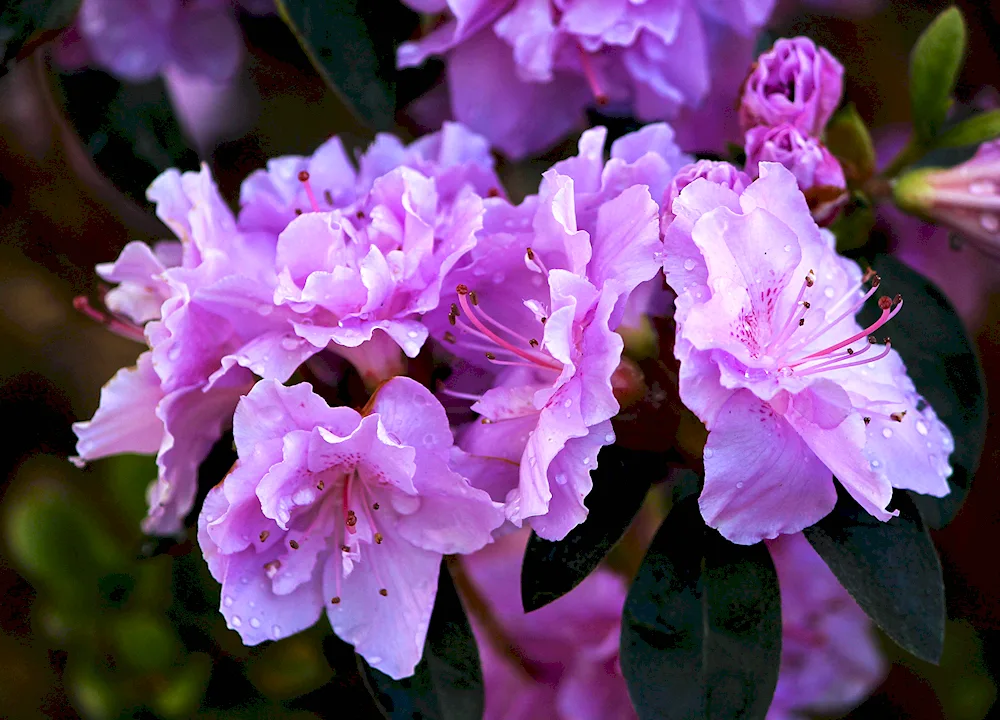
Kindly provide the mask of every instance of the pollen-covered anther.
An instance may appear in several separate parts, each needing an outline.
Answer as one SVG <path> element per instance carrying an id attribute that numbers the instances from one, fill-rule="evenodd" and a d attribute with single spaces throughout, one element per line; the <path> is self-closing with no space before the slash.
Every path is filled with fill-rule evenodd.
<path id="1" fill-rule="evenodd" d="M 346 553 L 350 553 L 351 549 L 348 545 L 341 545 L 341 548 L 342 552 Z"/>
<path id="2" fill-rule="evenodd" d="M 863 419 L 864 423 L 866 426 L 870 424 L 871 420 L 871 417 L 867 416 L 866 415 Z"/>
<path id="3" fill-rule="evenodd" d="M 374 535 L 374 539 L 376 544 L 380 544 L 382 543 L 384 538 L 383 537 L 381 533 L 376 532 Z"/>
<path id="4" fill-rule="evenodd" d="M 496 356 L 494 353 L 490 352 L 486 352 L 485 355 L 486 358 L 492 361 L 492 360 L 496 360 Z"/>
<path id="5" fill-rule="evenodd" d="M 895 412 L 890 414 L 890 418 L 894 421 L 898 422 L 902 422 L 905 416 L 907 411 L 903 410 L 904 411 Z"/>
<path id="6" fill-rule="evenodd" d="M 444 334 L 443 339 L 447 342 L 451 344 L 456 344 L 457 340 L 454 334 L 447 330 Z"/>
<path id="7" fill-rule="evenodd" d="M 317 490 L 322 491 L 324 490 L 325 486 L 325 484 L 323 480 L 318 481 L 318 482 L 316 486 Z"/>
<path id="8" fill-rule="evenodd" d="M 259 539 L 261 543 L 265 542 L 268 538 L 270 533 L 266 529 L 259 534 Z"/>
<path id="9" fill-rule="evenodd" d="M 380 506 L 377 502 L 373 504 L 373 510 L 379 510 Z"/>
<path id="10" fill-rule="evenodd" d="M 530 247 L 526 248 L 526 253 L 528 260 L 534 261 L 535 257 L 534 250 Z"/>
<path id="11" fill-rule="evenodd" d="M 379 594 L 384 597 L 388 596 L 388 591 L 386 588 L 382 588 L 379 590 Z"/>
<path id="12" fill-rule="evenodd" d="M 813 287 L 815 283 L 815 272 L 811 269 L 805 277 L 805 282 L 808 287 Z"/>
<path id="13" fill-rule="evenodd" d="M 331 604 L 337 605 L 336 604 L 341 604 L 341 598 L 338 596 L 334 596 L 336 597 L 331 598 Z"/>
<path id="14" fill-rule="evenodd" d="M 348 527 L 352 527 L 356 526 L 357 522 L 357 517 L 354 511 L 348 511 L 347 518 L 346 516 L 345 522 Z"/>
<path id="15" fill-rule="evenodd" d="M 473 306 L 478 306 L 478 297 L 475 291 L 471 291 L 468 293 L 469 299 Z"/>
<path id="16" fill-rule="evenodd" d="M 458 284 L 456 287 L 456 293 L 460 296 L 465 296 L 470 292 L 468 287 L 464 284 Z M 455 305 L 453 303 L 452 308 L 455 308 Z"/>
<path id="17" fill-rule="evenodd" d="M 529 341 L 529 345 L 534 348 L 538 348 L 540 344 L 538 340 L 532 337 Z"/>
<path id="18" fill-rule="evenodd" d="M 290 540 L 289 545 L 291 549 L 295 550 L 299 549 L 300 546 L 298 542 L 294 540 Z"/>
<path id="19" fill-rule="evenodd" d="M 266 576 L 269 578 L 273 578 L 277 573 L 281 566 L 281 561 L 276 559 L 264 564 L 263 568 Z"/>
<path id="20" fill-rule="evenodd" d="M 800 327 L 805 325 L 805 318 L 800 318 L 798 322 L 798 324 Z"/>
<path id="21" fill-rule="evenodd" d="M 878 307 L 882 310 L 888 310 L 892 308 L 893 302 L 891 298 L 887 296 L 881 296 L 878 300 Z"/>

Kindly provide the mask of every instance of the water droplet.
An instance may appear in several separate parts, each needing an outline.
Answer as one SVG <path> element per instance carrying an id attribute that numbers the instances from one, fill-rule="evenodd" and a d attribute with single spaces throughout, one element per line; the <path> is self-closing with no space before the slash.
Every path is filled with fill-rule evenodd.
<path id="1" fill-rule="evenodd" d="M 368 663 L 373 666 L 374 666 L 381 662 L 382 658 L 379 656 L 371 656 L 373 657 L 366 658 Z"/>
<path id="2" fill-rule="evenodd" d="M 297 338 L 287 337 L 282 339 L 281 344 L 282 348 L 286 350 L 291 351 L 296 349 L 302 344 L 302 340 Z"/>
<path id="3" fill-rule="evenodd" d="M 234 601 L 232 597 L 230 596 L 225 596 L 223 600 L 224 606 L 226 607 L 230 607 L 233 605 Z"/>
<path id="4" fill-rule="evenodd" d="M 789 252 L 792 250 L 792 246 L 790 244 L 786 244 L 785 246 L 784 244 L 783 251 L 785 252 Z"/>
<path id="5" fill-rule="evenodd" d="M 407 333 L 407 334 L 409 338 L 414 339 L 418 338 L 420 334 L 416 331 L 412 330 Z"/>
<path id="6" fill-rule="evenodd" d="M 572 403 L 572 399 L 566 399 L 563 404 L 563 406 L 567 408 L 571 407 Z"/>
<path id="7" fill-rule="evenodd" d="M 745 484 L 741 481 L 736 483 L 736 487 L 739 489 L 743 489 L 742 488 L 744 485 Z"/>
<path id="8" fill-rule="evenodd" d="M 990 213 L 983 213 L 980 218 L 980 224 L 986 232 L 995 233 L 1000 229 L 1000 219 L 997 215 Z"/>
<path id="9" fill-rule="evenodd" d="M 300 506 L 310 504 L 315 498 L 315 493 L 310 489 L 306 488 L 298 491 L 293 495 L 292 499 L 293 503 Z"/>
<path id="10" fill-rule="evenodd" d="M 249 583 L 249 578 L 245 577 L 241 577 L 240 579 L 240 583 L 244 585 L 250 584 Z"/>
<path id="11" fill-rule="evenodd" d="M 267 316 L 273 312 L 274 308 L 272 305 L 261 304 L 263 305 L 258 306 L 257 311 L 261 316 Z"/>
<path id="12" fill-rule="evenodd" d="M 581 463 L 585 466 L 589 466 L 591 463 L 591 458 L 589 457 L 584 457 Z"/>
<path id="13" fill-rule="evenodd" d="M 175 343 L 167 349 L 167 358 L 171 361 L 175 361 L 179 359 L 181 352 L 181 346 Z"/>
<path id="14" fill-rule="evenodd" d="M 260 620 L 256 618 L 251 618 L 249 622 L 250 626 L 255 629 L 260 627 Z"/>
<path id="15" fill-rule="evenodd" d="M 892 437 L 893 433 L 891 429 L 887 427 L 882 429 L 882 436 L 887 439 Z"/>
<path id="16" fill-rule="evenodd" d="M 557 473 L 554 478 L 557 484 L 561 485 L 565 485 L 567 481 L 567 476 L 563 473 Z"/>
<path id="17" fill-rule="evenodd" d="M 974 195 L 988 195 L 996 192 L 996 187 L 990 180 L 983 180 L 982 181 L 972 182 L 968 187 L 969 192 Z"/>
<path id="18" fill-rule="evenodd" d="M 605 436 L 605 442 L 610 444 L 614 442 L 616 438 L 615 437 L 614 433 L 609 432 Z"/>
<path id="19" fill-rule="evenodd" d="M 238 628 L 242 626 L 242 621 L 240 617 L 235 615 L 231 617 L 230 623 L 233 628 Z"/>
<path id="20" fill-rule="evenodd" d="M 493 275 L 492 280 L 495 284 L 500 284 L 505 280 L 505 276 L 503 272 L 498 272 Z"/>
<path id="21" fill-rule="evenodd" d="M 434 445 L 437 436 L 432 433 L 428 433 L 423 437 L 423 442 L 425 446 L 430 446 Z"/>
<path id="22" fill-rule="evenodd" d="M 685 270 L 690 271 L 694 269 L 696 264 L 694 260 L 689 258 L 684 261 L 683 266 Z"/>
<path id="23" fill-rule="evenodd" d="M 880 461 L 876 459 L 872 459 L 874 460 L 871 460 L 870 465 L 872 469 L 877 469 L 882 466 L 881 465 Z"/>
<path id="24" fill-rule="evenodd" d="M 714 455 L 714 451 L 710 448 L 705 448 L 704 453 L 704 457 L 705 459 L 709 459 L 713 457 Z"/>
<path id="25" fill-rule="evenodd" d="M 274 639 L 280 639 L 282 635 L 282 631 L 281 627 L 277 625 L 273 625 L 271 629 L 272 635 Z"/>
<path id="26" fill-rule="evenodd" d="M 919 434 L 925 436 L 929 433 L 929 429 L 926 423 L 922 420 L 917 420 L 916 424 L 916 428 Z"/>
<path id="27" fill-rule="evenodd" d="M 829 299 L 833 298 L 835 294 L 834 287 L 829 286 L 824 289 L 824 296 Z"/>

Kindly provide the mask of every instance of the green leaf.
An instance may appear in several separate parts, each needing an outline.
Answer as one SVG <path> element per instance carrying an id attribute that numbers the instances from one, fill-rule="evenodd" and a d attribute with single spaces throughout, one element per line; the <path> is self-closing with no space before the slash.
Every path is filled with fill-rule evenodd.
<path id="1" fill-rule="evenodd" d="M 830 228 L 836 238 L 836 246 L 839 253 L 860 248 L 867 244 L 876 222 L 874 210 L 867 201 L 856 194 L 854 201 L 843 212 Z"/>
<path id="2" fill-rule="evenodd" d="M 804 531 L 806 537 L 858 604 L 883 631 L 903 648 L 922 659 L 937 663 L 943 647 L 945 619 L 945 599 L 941 566 L 931 539 L 917 508 L 908 494 L 901 492 L 894 493 L 893 503 L 900 515 L 887 522 L 878 521 L 856 503 L 842 488 L 838 487 L 838 502 L 834 510 L 820 522 Z"/>
<path id="3" fill-rule="evenodd" d="M 12 62 L 29 53 L 34 46 L 55 37 L 58 30 L 70 24 L 75 16 L 80 0 L 15 0 L 6 4 L 0 15 L 0 51 L 2 58 L 0 65 L 0 77 L 6 74 Z"/>
<path id="4" fill-rule="evenodd" d="M 955 517 L 967 495 L 985 444 L 987 414 L 985 378 L 974 347 L 958 314 L 938 288 L 925 278 L 891 256 L 877 256 L 871 263 L 882 279 L 880 287 L 890 295 L 901 294 L 906 305 L 886 329 L 891 331 L 892 346 L 902 357 L 919 394 L 931 405 L 940 420 L 952 431 L 955 447 L 949 459 L 954 471 L 949 479 L 950 493 L 942 498 L 914 494 L 914 499 L 928 524 L 934 528 L 941 528 Z M 881 314 L 876 303 L 868 303 L 858 317 L 864 327 Z"/>
<path id="5" fill-rule="evenodd" d="M 873 142 L 868 129 L 853 103 L 849 103 L 836 114 L 827 125 L 825 139 L 828 148 L 839 160 L 849 181 L 854 185 L 863 184 L 876 170 L 876 156 Z"/>
<path id="6" fill-rule="evenodd" d="M 423 655 L 412 677 L 395 680 L 377 670 L 370 669 L 362 658 L 358 656 L 359 669 L 380 709 L 390 718 L 422 718 L 426 720 L 480 720 L 483 714 L 484 702 L 482 674 L 477 647 L 464 611 L 448 570 L 444 566 L 439 576 L 437 595 L 426 638 Z"/>
<path id="7" fill-rule="evenodd" d="M 394 125 L 395 106 L 394 57 L 388 55 L 376 43 L 377 34 L 372 32 L 361 3 L 356 0 L 276 0 L 279 14 L 293 32 L 306 53 L 325 81 L 364 124 L 377 130 L 391 130 Z"/>
<path id="8" fill-rule="evenodd" d="M 765 718 L 777 682 L 781 643 L 780 598 L 776 573 L 765 545 L 735 546 L 705 527 L 698 510 L 697 499 L 692 497 L 674 508 L 652 542 L 626 600 L 621 641 L 621 665 L 632 701 L 640 719 Z"/>
<path id="9" fill-rule="evenodd" d="M 570 591 L 591 573 L 628 528 L 643 502 L 651 483 L 665 473 L 654 474 L 654 468 L 664 468 L 664 455 L 648 452 L 632 451 L 613 445 L 603 449 L 600 455 L 598 468 L 590 473 L 595 485 L 584 502 L 589 511 L 587 519 L 560 541 L 550 542 L 532 534 L 526 549 L 521 574 L 521 592 L 523 608 L 527 613 L 540 608 Z"/>
<path id="10" fill-rule="evenodd" d="M 141 205 L 146 203 L 145 192 L 152 180 L 167 168 L 176 167 L 185 170 L 198 169 L 198 158 L 179 125 L 162 80 L 139 84 L 124 84 L 97 70 L 61 75 L 59 79 L 67 117 L 100 170 L 120 189 Z"/>
<path id="11" fill-rule="evenodd" d="M 1000 109 L 977 114 L 948 128 L 934 140 L 934 148 L 945 148 L 977 145 L 1000 137 Z"/>
<path id="12" fill-rule="evenodd" d="M 912 115 L 916 136 L 920 142 L 927 143 L 937 135 L 944 123 L 966 48 L 966 26 L 962 15 L 958 8 L 952 6 L 940 14 L 925 30 L 917 40 L 910 57 L 910 90 Z"/>

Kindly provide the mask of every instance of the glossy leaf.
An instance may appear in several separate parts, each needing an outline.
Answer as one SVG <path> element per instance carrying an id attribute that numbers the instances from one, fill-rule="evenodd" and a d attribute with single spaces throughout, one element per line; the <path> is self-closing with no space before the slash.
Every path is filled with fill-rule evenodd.
<path id="1" fill-rule="evenodd" d="M 364 124 L 377 130 L 388 130 L 393 127 L 395 110 L 394 59 L 381 52 L 375 41 L 369 24 L 366 20 L 365 3 L 355 0 L 276 0 L 279 14 L 296 36 L 311 61 L 325 81 L 340 97 Z"/>
<path id="2" fill-rule="evenodd" d="M 994 110 L 979 113 L 950 127 L 935 139 L 934 145 L 941 148 L 977 145 L 1000 137 L 1000 110 Z"/>
<path id="3" fill-rule="evenodd" d="M 917 40 L 910 57 L 910 95 L 912 116 L 917 139 L 925 143 L 937 135 L 944 123 L 951 101 L 951 95 L 958 77 L 966 47 L 966 25 L 961 13 L 954 5 L 941 13 L 925 30 Z"/>
<path id="4" fill-rule="evenodd" d="M 438 591 L 428 630 L 423 656 L 413 676 L 397 681 L 378 671 L 367 667 L 362 657 L 358 657 L 359 666 L 380 709 L 389 717 L 396 718 L 420 717 L 426 720 L 478 720 L 482 718 L 484 703 L 482 674 L 477 647 L 463 608 L 447 567 L 443 566 L 439 576 Z"/>
<path id="5" fill-rule="evenodd" d="M 704 526 L 694 497 L 677 504 L 654 538 L 626 600 L 621 641 L 621 664 L 630 695 L 640 719 L 765 718 L 777 681 L 780 659 L 781 635 L 780 599 L 776 573 L 765 545 L 735 546 Z"/>
<path id="6" fill-rule="evenodd" d="M 572 531 L 562 541 L 550 542 L 532 534 L 526 549 L 521 576 L 521 591 L 523 608 L 527 613 L 540 608 L 570 591 L 591 573 L 628 528 L 643 502 L 652 481 L 659 478 L 654 469 L 664 465 L 663 454 L 633 451 L 612 445 L 601 451 L 598 468 L 590 473 L 595 486 L 584 502 L 590 511 L 587 520 Z"/>
<path id="7" fill-rule="evenodd" d="M 900 514 L 888 522 L 882 522 L 872 517 L 839 487 L 839 499 L 834 511 L 818 523 L 804 531 L 806 537 L 858 604 L 887 635 L 905 649 L 922 659 L 936 663 L 940 657 L 944 641 L 945 601 L 941 566 L 931 539 L 917 508 L 908 494 L 900 492 L 894 493 L 893 504 Z"/>
<path id="8" fill-rule="evenodd" d="M 876 157 L 873 142 L 868 129 L 853 103 L 849 103 L 833 117 L 826 127 L 825 140 L 828 148 L 839 160 L 848 179 L 855 185 L 861 184 L 874 173 L 876 166 Z"/>
<path id="9" fill-rule="evenodd" d="M 35 46 L 53 38 L 58 34 L 58 30 L 70 24 L 74 16 L 81 0 L 15 0 L 6 3 L 0 14 L 0 52 L 2 59 L 0 66 L 0 77 L 6 74 L 12 62 L 28 54 Z"/>
<path id="10" fill-rule="evenodd" d="M 949 480 L 950 494 L 942 498 L 914 495 L 914 499 L 929 526 L 938 529 L 954 519 L 968 493 L 985 444 L 987 414 L 985 378 L 978 357 L 961 319 L 943 294 L 928 280 L 893 257 L 880 255 L 873 260 L 872 266 L 882 278 L 881 288 L 890 295 L 901 294 L 906 304 L 890 325 L 893 348 L 899 352 L 916 387 L 954 436 L 955 448 L 950 457 L 953 473 Z M 872 323 L 880 312 L 875 303 L 869 303 L 858 316 L 862 325 Z"/>

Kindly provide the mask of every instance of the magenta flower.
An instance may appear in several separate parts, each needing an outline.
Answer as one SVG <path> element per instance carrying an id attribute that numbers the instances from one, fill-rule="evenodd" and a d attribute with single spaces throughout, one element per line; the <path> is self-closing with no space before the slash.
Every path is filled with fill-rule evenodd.
<path id="1" fill-rule="evenodd" d="M 814 217 L 820 225 L 827 226 L 833 221 L 848 198 L 844 174 L 839 162 L 817 139 L 805 135 L 793 125 L 785 123 L 773 127 L 759 126 L 746 132 L 746 168 L 756 177 L 758 164 L 763 161 L 780 163 L 794 175 L 811 208 Z"/>
<path id="2" fill-rule="evenodd" d="M 482 417 L 462 436 L 461 447 L 475 455 L 503 457 L 519 466 L 515 484 L 504 490 L 493 473 L 491 491 L 495 499 L 504 499 L 508 519 L 519 527 L 526 519 L 542 538 L 560 539 L 588 515 L 583 502 L 591 487 L 590 471 L 596 467 L 599 448 L 614 441 L 610 420 L 618 411 L 610 380 L 619 363 L 624 342 L 616 332 L 633 290 L 658 274 L 660 246 L 656 208 L 647 185 L 634 184 L 644 177 L 664 190 L 670 176 L 667 163 L 658 151 L 640 152 L 642 142 L 661 149 L 666 138 L 655 128 L 649 129 L 614 144 L 608 165 L 602 163 L 603 129 L 587 133 L 581 141 L 581 155 L 558 165 L 545 174 L 539 195 L 529 197 L 517 208 L 500 199 L 488 200 L 483 238 L 446 280 L 441 307 L 426 319 L 433 337 L 476 369 L 478 392 L 460 391 L 460 396 L 475 401 L 471 409 Z"/>
<path id="3" fill-rule="evenodd" d="M 201 0 L 197 2 L 184 2 L 180 0 L 82 0 L 74 31 L 63 42 L 82 44 L 86 48 L 63 47 L 62 54 L 77 61 L 72 64 L 83 64 L 83 56 L 89 55 L 97 65 L 129 82 L 147 82 L 171 67 L 191 76 L 201 76 L 214 81 L 224 81 L 231 77 L 239 67 L 244 51 L 243 40 L 231 0 Z M 251 11 L 262 13 L 274 8 L 256 0 L 242 3 Z"/>
<path id="4" fill-rule="evenodd" d="M 621 616 L 626 594 L 623 580 L 604 568 L 598 569 L 573 590 L 547 606 L 526 615 L 521 608 L 519 575 L 527 534 L 523 532 L 507 536 L 475 554 L 462 559 L 462 563 L 493 622 L 488 625 L 471 616 L 472 626 L 479 647 L 485 690 L 485 720 L 631 720 L 637 716 L 630 703 L 618 661 Z"/>
<path id="5" fill-rule="evenodd" d="M 975 243 L 983 251 L 992 255 L 1000 255 L 1000 163 L 1000 139 L 981 144 L 973 158 L 953 168 L 924 168 L 907 173 L 896 181 L 893 194 L 898 205 L 905 210 L 956 231 Z"/>
<path id="6" fill-rule="evenodd" d="M 817 47 L 808 37 L 780 38 L 770 50 L 760 56 L 745 83 L 739 107 L 740 122 L 744 132 L 760 125 L 775 126 L 785 123 L 793 125 L 807 136 L 820 137 L 828 121 L 839 103 L 843 90 L 843 67 L 825 48 Z"/>
<path id="7" fill-rule="evenodd" d="M 447 466 L 453 438 L 444 409 L 425 388 L 409 378 L 393 378 L 377 391 L 362 415 L 346 407 L 331 408 L 304 383 L 287 388 L 274 381 L 261 381 L 241 400 L 234 416 L 234 434 L 239 460 L 225 481 L 211 490 L 199 517 L 198 539 L 213 576 L 222 584 L 221 613 L 247 646 L 289 635 L 313 625 L 324 606 L 335 634 L 351 644 L 374 667 L 395 678 L 411 675 L 421 656 L 436 590 L 442 554 L 473 552 L 491 541 L 491 531 L 504 521 L 500 507 Z"/>
<path id="8" fill-rule="evenodd" d="M 766 720 L 799 720 L 819 714 L 825 716 L 840 715 L 861 702 L 884 679 L 887 669 L 869 620 L 802 535 L 791 535 L 768 542 L 779 580 L 782 608 L 782 655 L 778 683 Z"/>
<path id="9" fill-rule="evenodd" d="M 676 118 L 683 112 L 700 110 L 706 101 L 721 96 L 723 107 L 715 105 L 706 117 L 722 118 L 737 89 L 739 73 L 749 64 L 755 32 L 768 20 L 773 0 L 722 0 L 710 2 L 640 3 L 617 0 L 605 2 L 554 2 L 550 0 L 475 0 L 471 2 L 410 0 L 406 3 L 418 11 L 441 14 L 443 23 L 419 41 L 401 44 L 396 59 L 400 68 L 417 66 L 433 55 L 444 55 L 447 63 L 447 82 L 452 116 L 488 138 L 505 153 L 516 158 L 545 149 L 582 123 L 585 108 L 596 103 L 629 112 L 646 121 Z M 704 148 L 720 144 L 720 137 L 696 139 Z"/>
<path id="10" fill-rule="evenodd" d="M 700 417 L 710 431 L 705 451 L 705 484 L 699 503 L 706 522 L 734 542 L 745 544 L 800 531 L 828 514 L 836 500 L 833 475 L 870 514 L 884 521 L 894 514 L 886 510 L 894 487 L 939 496 L 947 495 L 948 456 L 954 447 L 951 434 L 916 391 L 897 352 L 874 344 L 874 334 L 903 309 L 902 298 L 880 297 L 881 316 L 864 329 L 853 318 L 862 305 L 878 291 L 879 278 L 836 254 L 832 235 L 816 227 L 792 173 L 776 163 L 760 163 L 760 178 L 740 193 L 704 179 L 695 180 L 682 191 L 670 208 L 676 217 L 664 235 L 667 282 L 677 291 L 675 355 L 679 358 L 681 399 Z"/>

